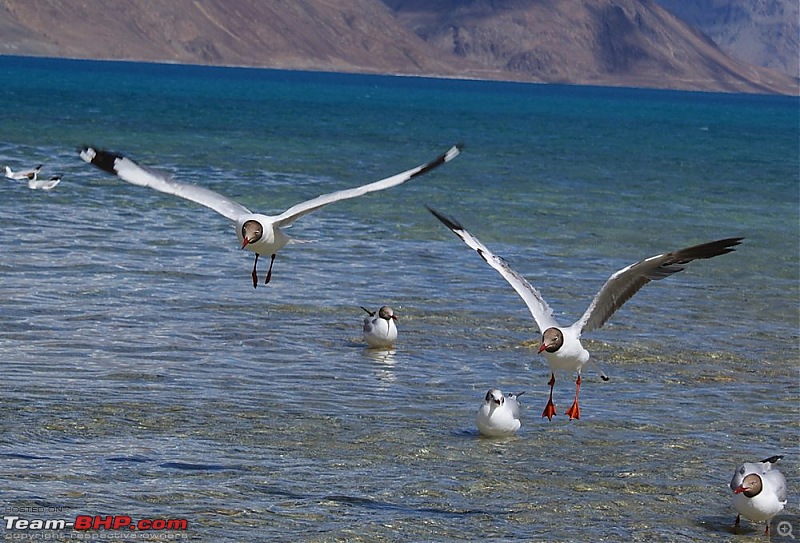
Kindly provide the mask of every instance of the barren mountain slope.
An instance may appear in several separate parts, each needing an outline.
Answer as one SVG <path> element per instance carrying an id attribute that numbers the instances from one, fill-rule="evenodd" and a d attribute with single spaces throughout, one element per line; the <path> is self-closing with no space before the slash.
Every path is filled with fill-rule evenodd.
<path id="1" fill-rule="evenodd" d="M 116 59 L 353 72 L 401 74 L 605 85 L 798 94 L 798 79 L 730 59 L 706 37 L 649 0 L 384 0 L 217 0 L 0 0 L 0 54 L 10 54 L 102 59 Z"/>
<path id="2" fill-rule="evenodd" d="M 797 83 L 781 74 L 751 66 L 728 57 L 707 37 L 650 0 L 453 0 L 384 0 L 395 12 L 397 17 L 421 37 L 441 50 L 493 67 L 543 80 L 608 85 L 621 81 L 638 86 L 655 86 L 669 88 L 723 89 L 733 91 L 754 90 L 785 92 L 788 86 L 796 89 Z"/>
<path id="3" fill-rule="evenodd" d="M 775 69 L 796 77 L 800 74 L 800 3 L 796 0 L 694 0 L 690 2 L 683 0 L 657 0 L 661 5 L 708 35 L 728 54 L 749 63 Z"/>

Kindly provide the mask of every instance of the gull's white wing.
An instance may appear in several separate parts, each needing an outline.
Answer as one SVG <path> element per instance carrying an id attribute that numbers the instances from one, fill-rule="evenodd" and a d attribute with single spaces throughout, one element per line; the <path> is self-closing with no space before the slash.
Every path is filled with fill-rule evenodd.
<path id="1" fill-rule="evenodd" d="M 514 418 L 519 419 L 520 417 L 520 405 L 518 399 L 518 397 L 525 393 L 524 391 L 516 394 L 509 394 L 510 403 L 512 412 Z"/>
<path id="2" fill-rule="evenodd" d="M 598 329 L 628 300 L 645 285 L 653 280 L 660 280 L 685 269 L 685 265 L 696 259 L 707 259 L 734 251 L 734 247 L 739 244 L 743 238 L 727 238 L 651 257 L 617 271 L 607 280 L 583 315 L 573 326 L 577 326 L 579 331 L 590 331 Z"/>
<path id="3" fill-rule="evenodd" d="M 482 259 L 499 273 L 514 289 L 523 299 L 537 324 L 541 333 L 548 328 L 558 326 L 553 316 L 553 312 L 537 290 L 523 277 L 510 267 L 502 257 L 495 255 L 475 237 L 465 230 L 463 226 L 453 219 L 445 216 L 428 206 L 429 211 L 468 245 L 477 252 Z"/>
<path id="4" fill-rule="evenodd" d="M 395 175 L 372 183 L 351 189 L 347 189 L 319 196 L 315 198 L 298 204 L 290 208 L 275 218 L 275 224 L 281 227 L 289 226 L 297 219 L 328 204 L 338 201 L 357 197 L 371 192 L 383 190 L 403 183 L 409 180 L 427 173 L 439 166 L 455 158 L 463 147 L 463 143 L 452 147 L 446 152 L 432 161 Z"/>
<path id="5" fill-rule="evenodd" d="M 786 502 L 788 498 L 787 484 L 785 478 L 781 472 L 776 469 L 774 471 L 773 468 L 774 464 L 784 456 L 781 455 L 776 455 L 761 461 L 760 465 L 762 468 L 761 474 L 762 478 L 768 480 L 779 501 Z"/>
<path id="6" fill-rule="evenodd" d="M 195 185 L 174 182 L 170 174 L 141 166 L 135 162 L 120 154 L 88 147 L 80 151 L 81 158 L 85 161 L 132 184 L 148 187 L 161 192 L 174 195 L 197 203 L 209 208 L 234 221 L 242 215 L 251 214 L 248 209 L 236 202 L 214 191 Z"/>
<path id="7" fill-rule="evenodd" d="M 769 480 L 771 485 L 777 496 L 779 501 L 786 503 L 788 500 L 788 495 L 787 484 L 785 478 L 781 472 L 776 470 L 766 472 L 764 477 Z"/>

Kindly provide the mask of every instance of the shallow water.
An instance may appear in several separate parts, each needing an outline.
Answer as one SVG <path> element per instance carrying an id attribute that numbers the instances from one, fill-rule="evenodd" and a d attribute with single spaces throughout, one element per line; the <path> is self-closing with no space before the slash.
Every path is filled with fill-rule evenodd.
<path id="1" fill-rule="evenodd" d="M 64 173 L 62 184 L 46 194 L 7 180 L 0 184 L 0 357 L 4 362 L 0 478 L 5 509 L 52 507 L 46 518 L 98 515 L 189 519 L 188 540 L 418 541 L 516 538 L 547 541 L 762 541 L 760 526 L 749 524 L 735 537 L 727 484 L 736 465 L 780 453 L 792 496 L 796 493 L 800 396 L 798 376 L 798 108 L 796 99 L 77 62 L 0 59 L 4 78 L 0 159 L 15 169 L 45 162 L 47 173 Z M 549 372 L 535 350 L 537 333 L 524 304 L 506 283 L 423 209 L 425 203 L 455 217 L 539 288 L 564 324 L 576 319 L 611 272 L 651 254 L 727 236 L 747 237 L 738 250 L 644 288 L 603 328 L 584 342 L 611 379 L 584 374 L 580 421 L 541 420 Z M 253 290 L 249 278 L 252 254 L 239 250 L 230 224 L 207 209 L 118 181 L 82 163 L 74 151 L 81 142 L 107 147 L 232 196 L 256 211 L 277 212 L 317 194 L 368 182 L 423 162 L 462 139 L 468 144 L 462 156 L 427 176 L 381 194 L 338 203 L 299 221 L 288 233 L 315 242 L 286 247 L 277 257 L 272 284 Z M 479 439 L 473 419 L 485 391 L 494 385 L 523 395 L 523 426 L 515 439 Z M 361 306 L 374 307 L 390 303 L 399 315 L 400 342 L 392 353 L 366 350 L 360 340 Z M 559 414 L 572 402 L 574 376 L 560 375 L 554 393 Z M 793 496 L 783 517 L 794 523 L 798 503 Z"/>

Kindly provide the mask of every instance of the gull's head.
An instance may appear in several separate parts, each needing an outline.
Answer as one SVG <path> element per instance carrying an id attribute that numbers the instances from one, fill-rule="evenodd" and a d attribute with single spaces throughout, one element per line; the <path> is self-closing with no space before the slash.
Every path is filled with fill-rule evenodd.
<path id="1" fill-rule="evenodd" d="M 540 353 L 546 351 L 550 353 L 554 353 L 560 349 L 563 344 L 564 338 L 563 334 L 559 328 L 552 327 L 545 330 L 542 336 L 541 344 L 538 351 Z"/>
<path id="2" fill-rule="evenodd" d="M 262 238 L 264 230 L 262 224 L 258 221 L 250 219 L 243 223 L 241 230 L 242 238 L 242 250 L 248 245 L 256 242 Z"/>
<path id="3" fill-rule="evenodd" d="M 755 473 L 751 473 L 744 478 L 740 486 L 734 490 L 735 494 L 743 493 L 747 498 L 752 498 L 759 494 L 762 490 L 763 485 L 761 477 Z"/>
<path id="4" fill-rule="evenodd" d="M 485 403 L 491 406 L 499 407 L 503 405 L 505 401 L 503 394 L 500 389 L 492 388 L 487 393 L 485 397 Z"/>
<path id="5" fill-rule="evenodd" d="M 378 315 L 380 318 L 388 321 L 391 320 L 398 320 L 394 313 L 392 308 L 389 306 L 382 306 L 379 310 Z"/>

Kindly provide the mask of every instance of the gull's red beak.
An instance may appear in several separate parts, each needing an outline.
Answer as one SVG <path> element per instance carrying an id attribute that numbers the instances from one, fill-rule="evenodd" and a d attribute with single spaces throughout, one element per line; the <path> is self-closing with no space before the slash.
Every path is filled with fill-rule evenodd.
<path id="1" fill-rule="evenodd" d="M 541 353 L 549 346 L 545 343 L 543 341 L 538 350 L 538 353 Z"/>
<path id="2" fill-rule="evenodd" d="M 741 485 L 736 489 L 735 488 L 734 493 L 737 494 L 741 493 L 747 490 L 743 485 Z"/>
<path id="3" fill-rule="evenodd" d="M 250 243 L 249 239 L 245 237 L 243 240 L 243 242 L 241 248 L 243 249 Z"/>

